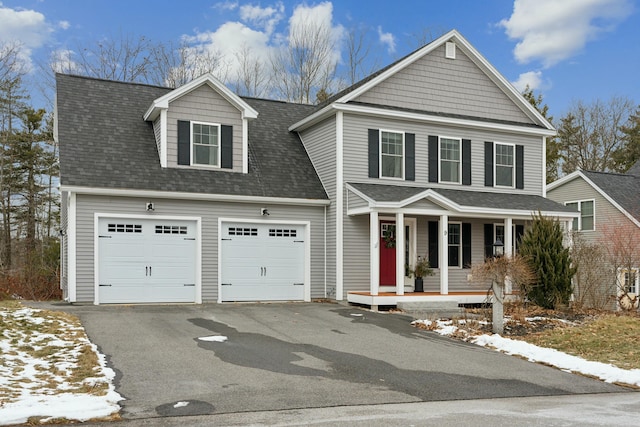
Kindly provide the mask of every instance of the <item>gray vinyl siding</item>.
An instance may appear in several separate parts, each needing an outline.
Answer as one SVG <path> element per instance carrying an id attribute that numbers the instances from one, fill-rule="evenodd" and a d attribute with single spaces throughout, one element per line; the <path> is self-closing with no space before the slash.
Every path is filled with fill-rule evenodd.
<path id="1" fill-rule="evenodd" d="M 346 190 L 347 192 L 347 209 L 365 208 L 369 206 L 368 202 L 357 195 L 350 191 Z"/>
<path id="2" fill-rule="evenodd" d="M 169 167 L 185 167 L 177 165 L 177 120 L 192 121 L 197 121 L 216 124 L 233 126 L 233 171 L 242 173 L 242 161 L 243 157 L 242 146 L 242 120 L 240 111 L 207 85 L 202 85 L 193 91 L 171 102 L 167 114 L 167 163 Z"/>
<path id="3" fill-rule="evenodd" d="M 580 231 L 579 236 L 588 244 L 598 244 L 603 238 L 603 227 L 620 225 L 625 226 L 633 223 L 627 217 L 581 177 L 578 177 L 566 183 L 547 192 L 547 197 L 552 200 L 561 203 L 589 200 L 594 200 L 594 231 Z M 603 266 L 600 271 L 601 283 L 596 289 L 587 289 L 587 295 L 580 295 L 580 270 L 576 276 L 576 301 L 584 300 L 587 305 L 592 305 L 599 308 L 616 309 L 616 274 L 611 267 Z"/>
<path id="4" fill-rule="evenodd" d="M 369 231 L 369 215 L 359 215 L 345 218 L 344 227 L 344 243 L 345 247 L 344 254 L 344 287 L 345 297 L 348 292 L 368 292 L 370 288 L 369 276 L 370 272 Z M 472 231 L 471 256 L 472 265 L 484 262 L 484 222 L 494 223 L 499 221 L 450 217 L 448 221 L 471 223 Z M 467 280 L 472 269 L 454 267 L 449 267 L 449 292 L 478 291 L 484 291 L 486 286 Z M 408 215 L 404 218 L 417 218 L 416 243 L 417 256 L 428 256 L 428 221 L 438 221 L 440 217 L 416 216 Z M 440 268 L 434 269 L 435 276 L 425 277 L 425 292 L 440 292 Z"/>
<path id="5" fill-rule="evenodd" d="M 428 200 L 423 199 L 406 206 L 405 209 L 413 209 L 438 210 L 442 210 L 444 209 L 440 206 Z"/>
<path id="6" fill-rule="evenodd" d="M 249 219 L 260 220 L 260 208 L 268 208 L 270 213 L 269 220 L 276 221 L 310 221 L 311 298 L 325 298 L 324 285 L 324 207 L 306 207 L 298 206 L 218 202 L 160 199 L 154 199 L 155 211 L 147 216 L 177 216 L 200 217 L 202 229 L 202 301 L 217 302 L 218 290 L 218 218 Z M 94 302 L 94 213 L 109 214 L 144 214 L 143 206 L 149 198 L 110 197 L 101 196 L 77 195 L 77 302 Z"/>
<path id="7" fill-rule="evenodd" d="M 436 112 L 526 123 L 533 123 L 512 100 L 478 67 L 458 47 L 455 60 L 445 58 L 445 48 L 444 44 L 427 55 L 421 58 L 356 98 L 355 101 L 381 105 L 386 105 L 432 112 Z"/>
<path id="8" fill-rule="evenodd" d="M 570 202 L 589 200 L 594 200 L 594 210 L 595 214 L 594 223 L 594 231 L 581 231 L 580 234 L 588 243 L 597 243 L 602 237 L 602 226 L 606 224 L 622 224 L 626 225 L 632 222 L 626 216 L 589 184 L 580 177 L 578 177 L 566 183 L 547 192 L 547 198 L 563 204 Z"/>
<path id="9" fill-rule="evenodd" d="M 397 185 L 422 186 L 511 193 L 515 191 L 522 194 L 542 195 L 544 181 L 543 160 L 543 142 L 541 137 L 502 132 L 470 129 L 420 123 L 395 119 L 374 118 L 358 115 L 344 114 L 344 170 L 345 182 L 364 182 Z M 415 181 L 403 181 L 395 179 L 368 178 L 368 129 L 384 129 L 415 133 Z M 471 159 L 472 185 L 440 184 L 428 182 L 428 135 L 472 140 L 471 141 Z M 484 186 L 484 141 L 524 145 L 524 189 L 520 190 Z"/>
<path id="10" fill-rule="evenodd" d="M 60 236 L 60 287 L 63 293 L 63 299 L 68 298 L 68 269 L 69 271 L 68 255 L 68 192 L 61 192 L 60 211 L 60 228 L 62 232 Z"/>
<path id="11" fill-rule="evenodd" d="M 327 209 L 326 227 L 327 239 L 327 287 L 329 291 L 329 296 L 335 297 L 336 281 L 336 245 L 338 244 L 336 234 L 336 125 L 335 118 L 331 117 L 315 126 L 300 133 L 300 138 L 331 202 Z"/>
<path id="12" fill-rule="evenodd" d="M 161 120 L 160 115 L 153 123 L 153 127 L 155 139 L 159 156 L 160 159 L 163 155 L 162 151 L 161 140 Z M 177 153 L 176 151 L 176 155 L 177 157 Z"/>

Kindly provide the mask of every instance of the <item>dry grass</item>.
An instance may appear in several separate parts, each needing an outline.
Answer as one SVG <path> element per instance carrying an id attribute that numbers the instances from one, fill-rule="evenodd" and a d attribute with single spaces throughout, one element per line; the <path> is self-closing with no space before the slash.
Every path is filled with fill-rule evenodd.
<path id="1" fill-rule="evenodd" d="M 609 363 L 624 369 L 640 369 L 640 344 L 637 339 L 640 335 L 640 317 L 636 315 L 626 315 L 604 314 L 589 320 L 578 326 L 562 326 L 547 330 L 522 336 L 521 339 L 538 346 L 551 348 L 592 361 Z"/>

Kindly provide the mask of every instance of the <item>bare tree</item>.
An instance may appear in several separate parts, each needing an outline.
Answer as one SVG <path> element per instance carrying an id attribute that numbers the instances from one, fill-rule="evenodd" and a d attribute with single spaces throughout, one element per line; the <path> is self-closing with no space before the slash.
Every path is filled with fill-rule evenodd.
<path id="1" fill-rule="evenodd" d="M 615 273 L 608 264 L 606 248 L 601 244 L 589 242 L 578 232 L 572 232 L 571 237 L 571 258 L 576 268 L 576 274 L 574 277 L 574 303 L 581 307 L 590 307 L 600 309 L 606 309 L 612 301 L 611 296 L 616 294 L 616 286 L 612 284 L 610 279 Z"/>
<path id="2" fill-rule="evenodd" d="M 346 68 L 345 79 L 348 85 L 351 85 L 372 73 L 378 66 L 378 60 L 370 61 L 371 48 L 371 44 L 367 37 L 367 29 L 363 26 L 359 26 L 350 28 L 345 40 L 346 56 L 345 62 Z"/>
<path id="3" fill-rule="evenodd" d="M 238 68 L 237 75 L 233 84 L 237 94 L 244 96 L 259 97 L 263 97 L 268 91 L 267 85 L 269 80 L 267 64 L 261 60 L 249 46 L 243 44 L 241 48 L 233 54 L 238 62 Z"/>
<path id="4" fill-rule="evenodd" d="M 210 73 L 223 82 L 227 80 L 229 66 L 224 60 L 224 56 L 220 51 L 191 46 L 184 40 L 178 43 L 157 44 L 151 48 L 151 63 L 148 69 L 148 79 L 150 83 L 175 88 L 187 83 L 206 73 Z"/>
<path id="5" fill-rule="evenodd" d="M 519 288 L 521 291 L 535 281 L 535 275 L 527 261 L 519 255 L 515 254 L 511 256 L 504 256 L 487 258 L 484 263 L 473 265 L 471 271 L 471 275 L 474 282 L 484 284 L 489 286 L 489 292 L 493 295 L 492 314 L 493 332 L 499 334 L 504 333 L 504 311 L 503 306 L 506 284 L 511 283 L 515 288 Z"/>
<path id="6" fill-rule="evenodd" d="M 640 289 L 638 289 L 638 277 L 640 266 L 640 228 L 629 221 L 613 221 L 601 226 L 601 244 L 605 249 L 608 263 L 613 274 L 613 282 L 619 307 L 628 310 L 638 308 L 640 300 Z"/>
<path id="7" fill-rule="evenodd" d="M 299 23 L 290 28 L 287 46 L 280 46 L 271 56 L 270 60 L 272 69 L 273 87 L 279 97 L 291 102 L 304 103 L 310 103 L 315 97 L 315 93 L 321 89 L 328 92 L 335 76 L 337 61 L 335 54 L 336 41 L 330 26 L 305 18 Z"/>
<path id="8" fill-rule="evenodd" d="M 76 52 L 77 58 L 75 62 L 80 74 L 98 78 L 130 82 L 148 82 L 149 69 L 152 62 L 151 55 L 151 42 L 143 36 L 136 36 L 121 33 L 118 37 L 106 37 L 92 46 L 79 46 Z"/>
<path id="9" fill-rule="evenodd" d="M 563 173 L 568 174 L 578 169 L 598 171 L 614 171 L 616 167 L 615 161 L 616 153 L 624 148 L 625 137 L 621 129 L 627 122 L 635 107 L 634 103 L 630 99 L 622 97 L 613 97 L 607 103 L 599 100 L 590 105 L 580 101 L 574 103 L 567 114 L 562 118 L 558 131 L 558 135 L 560 142 L 560 154 L 563 161 L 562 166 Z"/>
<path id="10" fill-rule="evenodd" d="M 410 46 L 417 48 L 419 48 L 428 44 L 439 37 L 443 35 L 448 31 L 442 27 L 424 27 L 419 30 L 410 34 Z"/>

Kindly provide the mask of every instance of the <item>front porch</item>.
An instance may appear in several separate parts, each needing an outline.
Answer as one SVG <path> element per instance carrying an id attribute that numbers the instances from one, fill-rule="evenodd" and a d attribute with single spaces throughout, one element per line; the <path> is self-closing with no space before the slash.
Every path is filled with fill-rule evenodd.
<path id="1" fill-rule="evenodd" d="M 374 311 L 379 306 L 398 306 L 398 303 L 408 302 L 435 303 L 441 303 L 446 302 L 459 304 L 479 304 L 487 302 L 487 291 L 467 291 L 463 292 L 450 292 L 447 294 L 441 294 L 437 292 L 414 292 L 402 294 L 398 294 L 395 292 L 380 292 L 376 295 L 369 292 L 348 292 L 347 297 L 347 302 L 352 303 L 370 306 Z"/>

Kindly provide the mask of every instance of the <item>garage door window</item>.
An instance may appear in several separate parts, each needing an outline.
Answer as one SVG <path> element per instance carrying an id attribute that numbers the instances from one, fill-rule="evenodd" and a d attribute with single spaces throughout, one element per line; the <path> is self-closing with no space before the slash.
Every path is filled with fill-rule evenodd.
<path id="1" fill-rule="evenodd" d="M 230 227 L 229 230 L 228 234 L 231 236 L 257 236 L 258 232 L 257 228 L 252 228 L 234 227 Z"/>
<path id="2" fill-rule="evenodd" d="M 107 226 L 108 232 L 125 233 L 142 233 L 142 224 L 114 224 L 112 223 Z"/>
<path id="3" fill-rule="evenodd" d="M 187 234 L 187 227 L 185 226 L 167 225 L 156 225 L 155 228 L 155 233 L 158 234 Z"/>
<path id="4" fill-rule="evenodd" d="M 269 236 L 272 237 L 297 237 L 297 231 L 294 229 L 269 229 Z"/>

